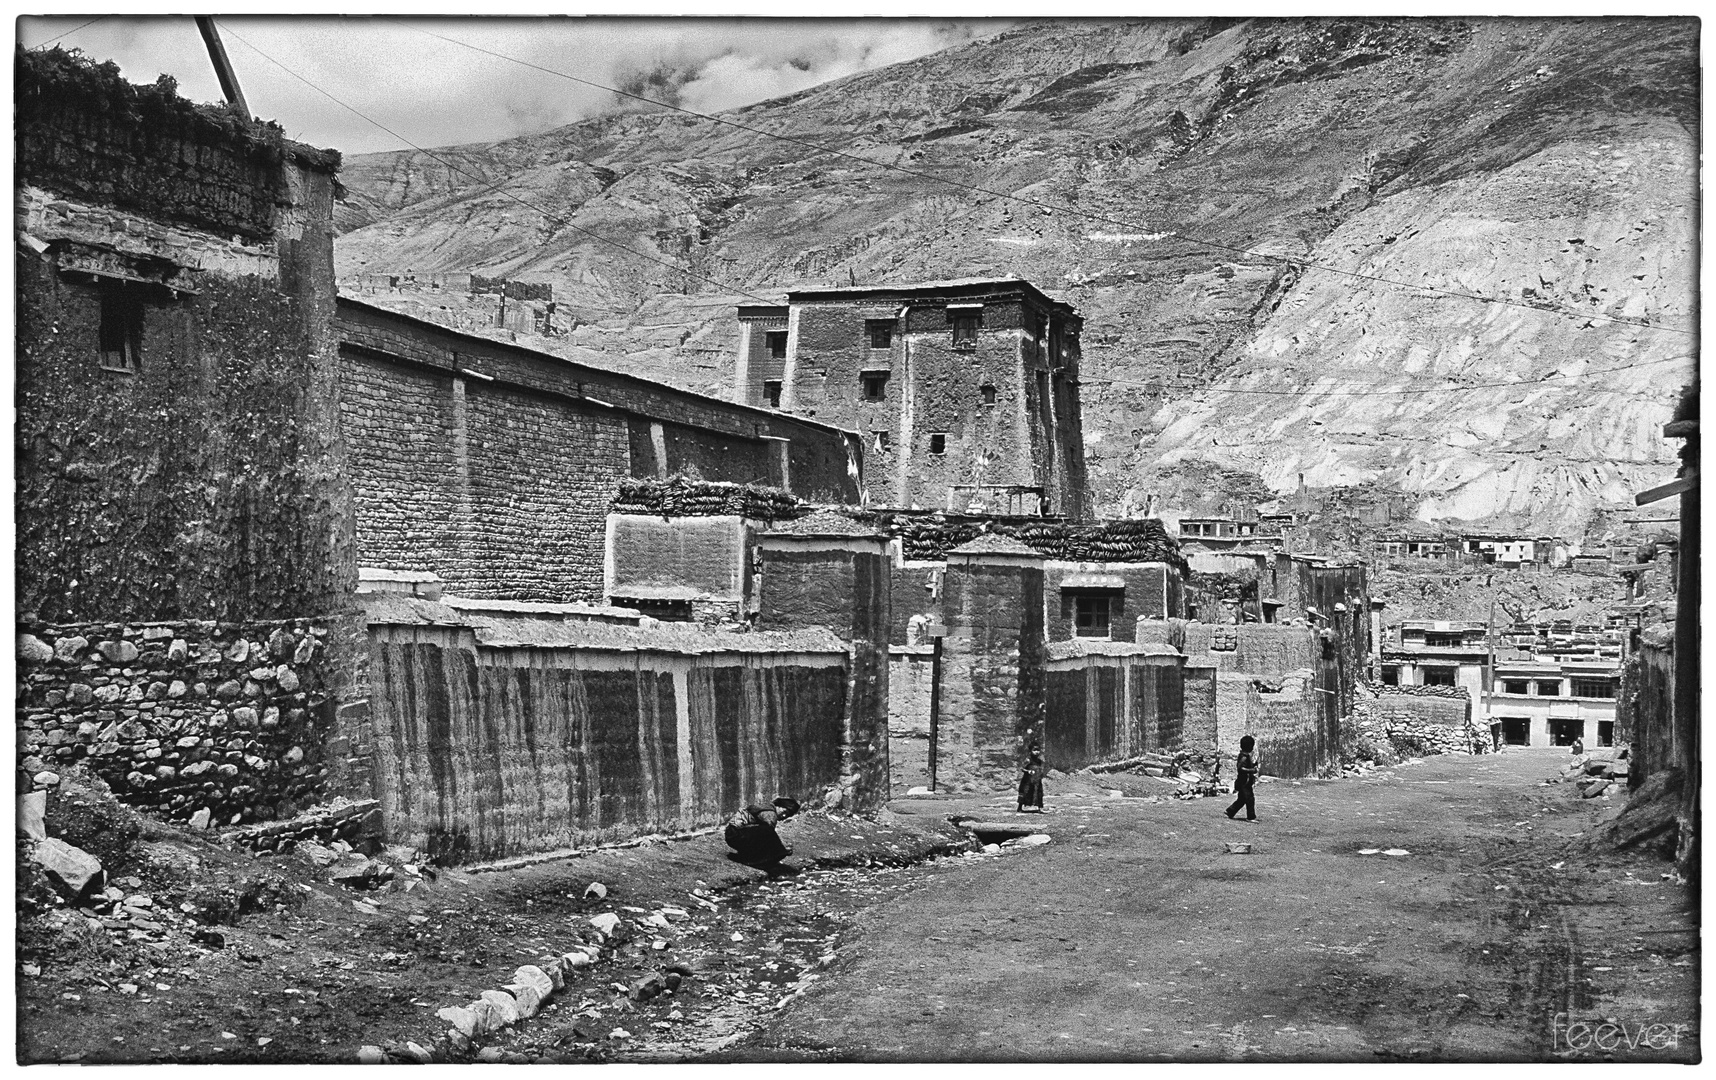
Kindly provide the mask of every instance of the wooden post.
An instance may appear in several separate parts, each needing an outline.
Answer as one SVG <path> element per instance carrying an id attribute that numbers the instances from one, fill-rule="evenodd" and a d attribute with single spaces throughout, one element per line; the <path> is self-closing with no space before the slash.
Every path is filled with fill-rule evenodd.
<path id="1" fill-rule="evenodd" d="M 942 643 L 946 635 L 946 626 L 942 624 L 931 624 L 924 629 L 932 642 L 932 681 L 929 712 L 929 739 L 928 758 L 929 786 L 931 793 L 935 792 L 937 783 L 939 722 L 939 686 L 941 669 Z"/>
<path id="2" fill-rule="evenodd" d="M 212 16 L 196 16 L 195 20 L 206 46 L 217 75 L 226 102 L 240 111 L 248 121 L 253 116 L 243 96 L 235 72 L 227 55 Z"/>

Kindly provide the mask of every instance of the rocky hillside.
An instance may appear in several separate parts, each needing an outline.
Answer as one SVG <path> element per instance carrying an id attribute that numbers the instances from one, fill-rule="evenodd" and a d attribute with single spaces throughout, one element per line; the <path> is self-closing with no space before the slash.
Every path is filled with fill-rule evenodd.
<path id="1" fill-rule="evenodd" d="M 1693 319 L 1698 102 L 1697 27 L 1693 20 L 1166 20 L 1042 23 L 723 115 L 739 124 L 917 171 L 917 177 L 706 120 L 661 111 L 610 116 L 507 142 L 434 151 L 459 171 L 415 151 L 348 158 L 340 274 L 470 272 L 550 282 L 578 328 L 533 344 L 712 392 L 724 389 L 737 335 L 731 305 L 792 287 L 1016 273 L 1078 305 L 1085 314 L 1085 436 L 1100 510 L 1113 511 L 1159 491 L 1167 515 L 1211 510 L 1232 496 L 1353 485 L 1398 489 L 1419 518 L 1521 519 L 1572 534 L 1671 473 L 1673 448 L 1659 434 L 1695 352 L 1691 335 L 1602 318 L 1609 315 L 1686 330 Z M 466 324 L 484 319 L 479 300 L 444 291 L 372 297 Z M 940 177 L 1065 208 L 1055 211 L 943 185 Z M 1516 301 L 1515 307 L 1434 293 L 1376 279 Z"/>

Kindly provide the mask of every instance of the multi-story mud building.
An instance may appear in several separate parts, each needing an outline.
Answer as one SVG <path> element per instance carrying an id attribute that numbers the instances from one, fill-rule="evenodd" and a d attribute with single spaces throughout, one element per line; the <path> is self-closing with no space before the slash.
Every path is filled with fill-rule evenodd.
<path id="1" fill-rule="evenodd" d="M 741 330 L 735 374 L 735 401 L 788 411 L 857 432 L 865 440 L 870 504 L 1087 518 L 1079 394 L 1080 317 L 1075 309 L 1017 278 L 791 291 L 784 306 L 741 306 L 738 311 Z"/>

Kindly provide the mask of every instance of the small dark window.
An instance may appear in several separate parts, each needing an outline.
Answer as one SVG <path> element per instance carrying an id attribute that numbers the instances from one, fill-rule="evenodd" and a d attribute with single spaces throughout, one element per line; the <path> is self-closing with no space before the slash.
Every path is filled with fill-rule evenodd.
<path id="1" fill-rule="evenodd" d="M 1456 648 L 1463 644 L 1462 635 L 1458 633 L 1432 633 L 1425 634 L 1425 643 L 1427 647 Z"/>
<path id="2" fill-rule="evenodd" d="M 1110 596 L 1105 593 L 1073 594 L 1075 636 L 1107 638 L 1110 634 Z"/>
<path id="3" fill-rule="evenodd" d="M 1529 682 L 1526 680 L 1503 680 L 1503 693 L 1514 695 L 1525 695 L 1529 694 Z"/>
<path id="4" fill-rule="evenodd" d="M 1424 668 L 1423 673 L 1423 684 L 1427 686 L 1456 686 L 1456 670 L 1451 668 Z"/>
<path id="5" fill-rule="evenodd" d="M 1583 740 L 1585 724 L 1583 720 L 1551 718 L 1548 722 L 1548 730 L 1550 746 L 1569 746 L 1574 742 Z"/>
<path id="6" fill-rule="evenodd" d="M 1399 669 L 1397 665 L 1383 665 L 1381 672 L 1381 680 L 1384 685 L 1395 686 L 1399 685 Z"/>
<path id="7" fill-rule="evenodd" d="M 873 433 L 875 447 L 878 452 L 884 452 L 888 450 L 890 446 L 890 433 L 885 430 L 875 430 Z"/>
<path id="8" fill-rule="evenodd" d="M 997 400 L 997 391 L 995 386 L 986 384 L 980 388 L 981 399 L 981 403 L 986 406 L 992 406 L 996 404 Z"/>
<path id="9" fill-rule="evenodd" d="M 1558 680 L 1542 680 L 1537 682 L 1537 692 L 1539 696 L 1561 696 L 1562 692 L 1562 683 Z"/>
<path id="10" fill-rule="evenodd" d="M 889 376 L 884 372 L 866 372 L 861 377 L 864 401 L 881 401 L 885 399 L 885 389 Z"/>
<path id="11" fill-rule="evenodd" d="M 952 329 L 952 341 L 955 346 L 975 346 L 978 330 L 981 326 L 981 309 L 955 309 L 949 311 L 949 318 Z"/>
<path id="12" fill-rule="evenodd" d="M 1603 678 L 1581 678 L 1575 677 L 1572 681 L 1572 696 L 1580 697 L 1611 698 L 1615 696 L 1614 684 L 1611 680 Z"/>
<path id="13" fill-rule="evenodd" d="M 143 305 L 133 292 L 121 286 L 103 287 L 100 296 L 101 300 L 99 338 L 101 368 L 105 370 L 135 374 L 138 368 L 143 318 Z"/>
<path id="14" fill-rule="evenodd" d="M 1614 747 L 1614 721 L 1598 721 L 1598 747 Z"/>
<path id="15" fill-rule="evenodd" d="M 887 349 L 891 348 L 894 325 L 893 320 L 866 320 L 866 329 L 871 349 Z"/>
<path id="16" fill-rule="evenodd" d="M 1503 742 L 1507 745 L 1529 745 L 1530 722 L 1528 718 L 1502 718 L 1502 728 Z"/>
<path id="17" fill-rule="evenodd" d="M 765 335 L 765 343 L 768 354 L 772 359 L 785 359 L 787 351 L 787 339 L 788 335 L 786 331 L 767 331 Z"/>
<path id="18" fill-rule="evenodd" d="M 763 394 L 766 404 L 772 408 L 779 408 L 782 389 L 782 380 L 764 380 L 763 385 Z"/>
<path id="19" fill-rule="evenodd" d="M 934 433 L 930 435 L 929 452 L 933 455 L 941 455 L 945 453 L 946 447 L 946 435 L 943 433 Z"/>

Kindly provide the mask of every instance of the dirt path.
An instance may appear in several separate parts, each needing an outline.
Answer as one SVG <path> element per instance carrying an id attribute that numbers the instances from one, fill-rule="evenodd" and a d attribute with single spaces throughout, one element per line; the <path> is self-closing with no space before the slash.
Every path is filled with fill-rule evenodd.
<path id="1" fill-rule="evenodd" d="M 1569 785 L 1540 785 L 1565 760 L 1561 753 L 1524 751 L 1480 758 L 1444 757 L 1355 780 L 1262 785 L 1257 825 L 1226 821 L 1219 800 L 1153 803 L 1130 799 L 1050 799 L 1052 844 L 999 859 L 943 862 L 916 872 L 919 886 L 862 913 L 855 948 L 755 1034 L 727 1051 L 730 1057 L 889 1060 L 1697 1060 L 1696 912 L 1685 888 L 1664 879 L 1665 863 L 1630 855 L 1569 853 L 1569 842 L 1603 810 L 1601 799 L 1582 803 Z M 1224 854 L 1224 841 L 1251 841 L 1251 855 Z M 1601 1033 L 1579 1021 L 1613 1022 Z"/>

